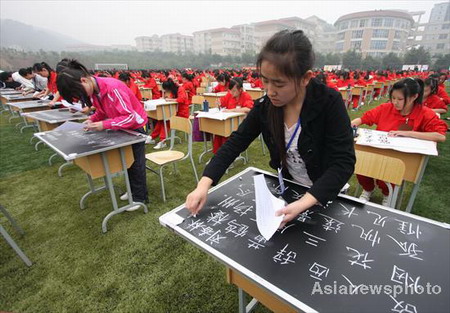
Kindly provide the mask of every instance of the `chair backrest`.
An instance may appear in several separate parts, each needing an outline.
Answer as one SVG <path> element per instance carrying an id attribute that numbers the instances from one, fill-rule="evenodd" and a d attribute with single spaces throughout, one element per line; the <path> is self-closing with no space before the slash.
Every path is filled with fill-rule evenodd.
<path id="1" fill-rule="evenodd" d="M 191 119 L 178 116 L 172 116 L 170 119 L 170 126 L 172 129 L 182 131 L 188 134 L 189 136 L 192 132 L 192 125 L 190 120 Z"/>
<path id="2" fill-rule="evenodd" d="M 396 185 L 400 185 L 402 183 L 405 171 L 405 165 L 403 161 L 399 159 L 382 155 L 380 154 L 356 150 L 356 157 L 355 174 L 357 174 L 369 177 L 391 183 Z"/>
<path id="3" fill-rule="evenodd" d="M 204 98 L 203 96 L 199 95 L 194 95 L 192 98 L 192 104 L 199 104 L 199 105 L 203 104 Z"/>

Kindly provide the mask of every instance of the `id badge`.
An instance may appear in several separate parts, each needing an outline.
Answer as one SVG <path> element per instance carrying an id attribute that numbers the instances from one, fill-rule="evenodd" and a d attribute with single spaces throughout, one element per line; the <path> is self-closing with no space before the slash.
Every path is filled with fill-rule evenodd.
<path id="1" fill-rule="evenodd" d="M 279 185 L 281 194 L 284 194 L 285 188 L 282 172 L 282 169 L 280 168 L 278 168 L 278 173 Z"/>

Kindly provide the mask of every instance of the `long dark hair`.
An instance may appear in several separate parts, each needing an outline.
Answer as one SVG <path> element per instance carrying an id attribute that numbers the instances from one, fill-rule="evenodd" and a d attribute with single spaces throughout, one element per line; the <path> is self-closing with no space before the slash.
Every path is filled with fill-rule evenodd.
<path id="1" fill-rule="evenodd" d="M 170 77 L 167 81 L 163 82 L 162 87 L 165 91 L 170 91 L 172 95 L 172 97 L 177 98 L 178 96 L 178 86 Z"/>
<path id="2" fill-rule="evenodd" d="M 424 80 L 424 86 L 430 86 L 431 91 L 430 94 L 431 95 L 437 94 L 438 88 L 439 83 L 437 79 L 432 77 L 429 77 Z"/>
<path id="3" fill-rule="evenodd" d="M 283 30 L 273 35 L 267 42 L 259 54 L 257 60 L 257 68 L 260 73 L 262 61 L 267 61 L 275 65 L 279 72 L 291 79 L 297 84 L 301 79 L 314 65 L 315 58 L 311 43 L 302 30 L 297 30 L 293 31 L 287 30 Z M 276 107 L 270 103 L 268 110 L 269 127 L 280 155 L 280 159 L 284 168 L 286 163 L 286 155 L 284 125 L 284 111 L 283 107 Z"/>
<path id="4" fill-rule="evenodd" d="M 389 92 L 389 97 L 392 102 L 392 94 L 394 90 L 398 90 L 402 92 L 405 100 L 417 94 L 418 96 L 414 101 L 414 105 L 421 104 L 423 99 L 424 87 L 424 82 L 420 79 L 406 78 L 395 83 Z"/>
<path id="5" fill-rule="evenodd" d="M 75 99 L 77 99 L 87 106 L 92 106 L 90 99 L 81 83 L 81 77 L 89 78 L 91 77 L 88 71 L 85 66 L 80 63 L 76 60 L 66 60 L 64 66 L 59 73 L 56 82 L 58 90 L 61 95 L 64 99 L 70 103 Z"/>

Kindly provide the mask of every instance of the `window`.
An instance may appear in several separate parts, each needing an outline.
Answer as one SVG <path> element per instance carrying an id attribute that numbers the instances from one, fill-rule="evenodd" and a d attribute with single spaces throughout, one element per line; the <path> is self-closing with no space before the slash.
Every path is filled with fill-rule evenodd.
<path id="1" fill-rule="evenodd" d="M 436 49 L 441 50 L 439 49 L 444 49 L 445 44 L 444 43 L 440 43 L 436 45 Z"/>
<path id="2" fill-rule="evenodd" d="M 374 29 L 373 32 L 372 37 L 375 38 L 388 38 L 389 34 L 389 30 L 383 29 Z"/>
<path id="3" fill-rule="evenodd" d="M 367 23 L 368 25 L 367 21 L 369 20 L 365 19 L 361 19 L 359 25 L 359 27 L 366 27 Z"/>
<path id="4" fill-rule="evenodd" d="M 382 26 L 383 19 L 381 18 L 373 18 L 372 21 L 371 26 L 374 27 Z"/>
<path id="5" fill-rule="evenodd" d="M 340 32 L 339 34 L 338 32 L 337 39 L 338 40 L 343 40 L 345 36 L 345 32 Z"/>
<path id="6" fill-rule="evenodd" d="M 394 41 L 392 45 L 392 50 L 399 50 L 400 48 L 400 42 L 398 41 Z"/>
<path id="7" fill-rule="evenodd" d="M 447 39 L 448 35 L 449 34 L 440 34 L 439 37 L 439 39 Z"/>
<path id="8" fill-rule="evenodd" d="M 402 32 L 400 31 L 395 31 L 394 38 L 397 39 L 401 39 L 402 37 Z"/>
<path id="9" fill-rule="evenodd" d="M 352 35 L 351 38 L 362 38 L 363 36 L 363 30 L 355 30 L 357 31 L 352 31 Z"/>
<path id="10" fill-rule="evenodd" d="M 350 46 L 351 50 L 361 50 L 361 47 L 362 41 L 360 40 L 356 41 L 352 41 Z"/>
<path id="11" fill-rule="evenodd" d="M 353 20 L 352 19 L 350 28 L 357 28 L 358 26 L 358 22 L 360 21 L 357 20 Z"/>
<path id="12" fill-rule="evenodd" d="M 342 22 L 340 25 L 340 30 L 343 30 L 348 28 L 348 21 L 344 21 L 346 22 Z"/>
<path id="13" fill-rule="evenodd" d="M 386 18 L 384 21 L 384 26 L 387 27 L 393 27 L 394 23 L 394 19 L 392 18 Z"/>
<path id="14" fill-rule="evenodd" d="M 396 28 L 400 28 L 401 24 L 401 20 L 400 19 L 396 19 L 394 23 L 394 27 Z"/>
<path id="15" fill-rule="evenodd" d="M 442 27 L 442 29 L 450 29 L 450 24 L 443 24 Z"/>
<path id="16" fill-rule="evenodd" d="M 387 43 L 387 41 L 385 40 L 372 40 L 370 45 L 370 49 L 373 50 L 382 50 L 386 49 Z"/>
<path id="17" fill-rule="evenodd" d="M 336 50 L 338 51 L 342 51 L 343 49 L 343 47 L 344 43 L 342 42 L 338 43 L 336 43 Z"/>

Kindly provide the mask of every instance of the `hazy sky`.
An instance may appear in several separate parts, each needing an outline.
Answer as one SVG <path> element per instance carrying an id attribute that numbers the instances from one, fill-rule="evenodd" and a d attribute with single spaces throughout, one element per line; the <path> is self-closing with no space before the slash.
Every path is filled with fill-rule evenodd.
<path id="1" fill-rule="evenodd" d="M 294 16 L 305 18 L 315 15 L 333 24 L 339 17 L 346 14 L 360 11 L 380 9 L 397 9 L 413 11 L 427 11 L 420 22 L 427 22 L 430 12 L 434 4 L 445 2 L 445 0 L 371 1 L 352 0 L 342 1 L 335 0 L 331 1 L 277 1 L 273 0 L 245 1 L 145 1 L 106 1 L 70 0 L 48 1 L 40 1 L 0 0 L 0 18 L 5 19 L 13 19 L 31 25 L 53 30 L 91 44 L 105 45 L 116 44 L 128 44 L 135 45 L 134 38 L 138 36 L 146 36 L 154 34 L 180 33 L 190 35 L 195 31 L 220 27 L 230 27 L 235 25 Z"/>

